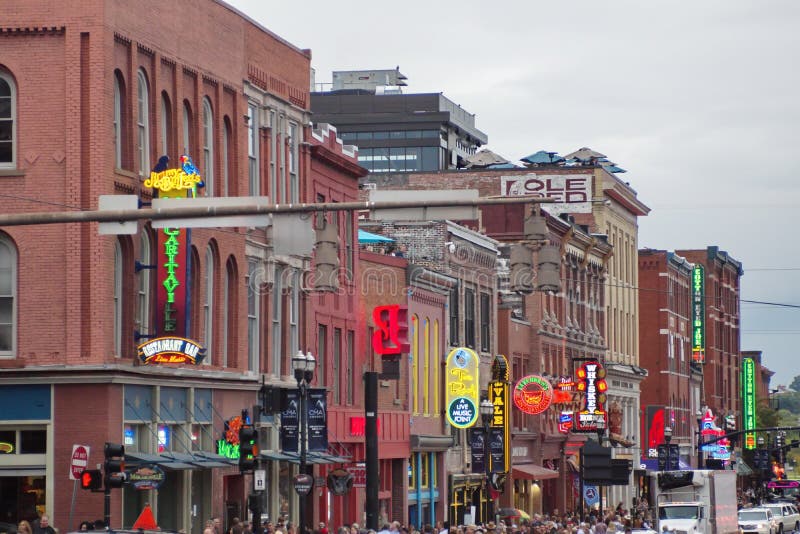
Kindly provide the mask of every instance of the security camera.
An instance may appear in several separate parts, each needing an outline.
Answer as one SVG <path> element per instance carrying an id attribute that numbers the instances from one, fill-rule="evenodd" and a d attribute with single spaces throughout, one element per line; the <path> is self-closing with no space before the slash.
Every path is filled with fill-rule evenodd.
<path id="1" fill-rule="evenodd" d="M 446 242 L 445 245 L 447 246 L 450 253 L 454 253 L 456 250 L 456 246 L 454 242 Z"/>

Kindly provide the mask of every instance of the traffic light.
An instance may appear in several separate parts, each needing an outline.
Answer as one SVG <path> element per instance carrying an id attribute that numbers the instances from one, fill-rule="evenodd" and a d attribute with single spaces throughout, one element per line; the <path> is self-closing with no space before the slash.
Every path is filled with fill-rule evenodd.
<path id="1" fill-rule="evenodd" d="M 559 292 L 561 288 L 561 251 L 559 246 L 547 245 L 539 249 L 537 258 L 536 279 L 536 290 L 540 291 Z"/>
<path id="2" fill-rule="evenodd" d="M 318 291 L 336 291 L 339 287 L 339 270 L 340 262 L 339 257 L 340 241 L 338 229 L 338 225 L 330 222 L 323 218 L 322 221 L 322 227 L 316 229 L 316 240 L 314 257 L 315 271 L 314 288 Z"/>
<path id="3" fill-rule="evenodd" d="M 259 455 L 258 440 L 258 432 L 256 428 L 251 425 L 243 425 L 239 431 L 239 466 L 240 472 L 246 472 L 255 470 L 256 459 Z"/>
<path id="4" fill-rule="evenodd" d="M 122 487 L 126 479 L 124 462 L 125 450 L 123 445 L 114 443 L 106 442 L 104 446 L 104 476 L 105 486 L 107 489 L 114 488 L 118 488 Z"/>
<path id="5" fill-rule="evenodd" d="M 581 475 L 584 481 L 593 484 L 597 483 L 600 484 L 606 483 L 612 480 L 612 467 L 611 448 L 602 446 L 594 441 L 587 441 L 581 449 Z"/>
<path id="6" fill-rule="evenodd" d="M 548 236 L 548 231 L 546 219 L 543 215 L 536 213 L 537 209 L 534 207 L 533 211 L 524 221 L 524 236 L 525 240 L 541 242 L 546 240 Z"/>
<path id="7" fill-rule="evenodd" d="M 666 444 L 657 444 L 658 464 L 658 471 L 667 471 L 668 458 L 669 450 Z"/>
<path id="8" fill-rule="evenodd" d="M 753 462 L 755 470 L 761 472 L 768 471 L 770 470 L 769 451 L 766 449 L 758 449 L 754 451 Z"/>
<path id="9" fill-rule="evenodd" d="M 511 246 L 510 251 L 510 290 L 514 292 L 528 294 L 533 293 L 533 270 L 531 264 L 532 258 L 531 251 L 527 246 L 516 244 Z"/>
<path id="10" fill-rule="evenodd" d="M 672 471 L 676 471 L 680 470 L 679 457 L 680 459 L 680 453 L 679 444 L 668 444 L 668 470 Z"/>
<path id="11" fill-rule="evenodd" d="M 612 459 L 611 462 L 612 476 L 611 481 L 612 485 L 629 485 L 630 481 L 630 476 L 632 472 L 632 461 L 627 459 Z"/>
<path id="12" fill-rule="evenodd" d="M 80 474 L 80 480 L 81 488 L 85 490 L 90 490 L 94 491 L 102 488 L 103 482 L 102 472 L 99 470 L 83 470 Z"/>

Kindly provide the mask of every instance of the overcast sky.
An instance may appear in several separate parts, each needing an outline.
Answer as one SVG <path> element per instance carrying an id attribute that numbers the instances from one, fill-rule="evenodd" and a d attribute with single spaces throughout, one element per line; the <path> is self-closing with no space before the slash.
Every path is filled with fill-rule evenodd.
<path id="1" fill-rule="evenodd" d="M 512 161 L 542 149 L 566 154 L 585 145 L 603 153 L 629 173 L 621 175 L 653 211 L 640 220 L 639 246 L 671 250 L 716 245 L 744 264 L 741 299 L 789 304 L 796 308 L 742 303 L 742 350 L 763 350 L 765 364 L 776 373 L 771 385 L 788 384 L 800 371 L 796 348 L 800 343 L 800 239 L 797 226 L 800 186 L 794 161 L 800 147 L 800 0 L 675 2 L 630 0 L 549 2 L 508 0 L 497 2 L 466 0 L 450 2 L 432 0 L 308 2 L 300 12 L 296 3 L 258 0 L 236 0 L 229 3 L 296 46 L 312 50 L 317 82 L 330 82 L 332 70 L 391 69 L 397 66 L 409 79 L 405 92 L 441 92 L 476 116 L 476 126 L 489 136 L 488 148 Z"/>

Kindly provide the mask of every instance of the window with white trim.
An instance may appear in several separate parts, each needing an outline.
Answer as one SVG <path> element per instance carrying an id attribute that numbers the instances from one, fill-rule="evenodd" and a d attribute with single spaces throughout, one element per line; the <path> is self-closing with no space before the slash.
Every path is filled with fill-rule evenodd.
<path id="1" fill-rule="evenodd" d="M 172 118 L 170 101 L 166 92 L 162 92 L 161 105 L 160 136 L 161 134 L 161 155 L 169 155 L 170 145 L 171 120 Z"/>
<path id="2" fill-rule="evenodd" d="M 150 169 L 149 121 L 149 91 L 147 79 L 143 70 L 139 69 L 137 73 L 137 134 L 139 157 L 138 161 L 139 165 L 139 172 L 140 176 L 144 176 L 149 175 Z"/>
<path id="3" fill-rule="evenodd" d="M 203 102 L 203 168 L 206 196 L 214 196 L 214 133 L 213 114 L 211 104 L 208 97 L 204 97 Z"/>
<path id="4" fill-rule="evenodd" d="M 116 168 L 122 168 L 123 140 L 123 120 L 124 116 L 123 112 L 124 96 L 122 81 L 120 75 L 115 72 L 114 79 L 114 104 L 113 127 L 114 133 L 115 165 Z"/>
<path id="5" fill-rule="evenodd" d="M 123 279 L 123 256 L 121 243 L 117 240 L 114 244 L 113 304 L 113 329 L 114 355 L 119 358 L 122 353 L 122 325 L 123 303 L 122 295 Z"/>
<path id="6" fill-rule="evenodd" d="M 248 315 L 247 314 L 248 336 L 248 358 L 247 369 L 253 371 L 259 371 L 259 329 L 258 327 L 260 315 L 259 297 L 258 293 L 257 280 L 258 261 L 254 258 L 248 258 L 248 273 L 246 278 Z"/>
<path id="7" fill-rule="evenodd" d="M 221 196 L 229 196 L 229 177 L 230 155 L 231 133 L 230 123 L 228 117 L 225 117 L 223 121 L 222 152 L 222 183 Z"/>
<path id="8" fill-rule="evenodd" d="M 182 125 L 183 135 L 183 154 L 190 155 L 191 143 L 192 114 L 190 105 L 188 101 L 184 101 Z"/>
<path id="9" fill-rule="evenodd" d="M 258 171 L 259 166 L 258 133 L 258 112 L 257 105 L 252 102 L 248 104 L 248 160 L 249 194 L 252 196 L 260 195 Z"/>
<path id="10" fill-rule="evenodd" d="M 137 274 L 138 281 L 137 302 L 137 329 L 141 335 L 146 335 L 150 333 L 150 303 L 151 299 L 150 280 L 150 270 L 148 267 L 151 263 L 152 259 L 150 235 L 146 230 L 142 230 L 140 236 L 140 251 L 139 260 L 142 267 Z"/>
<path id="11" fill-rule="evenodd" d="M 204 329 L 204 344 L 206 348 L 206 363 L 212 363 L 213 341 L 214 288 L 215 267 L 216 259 L 213 247 L 210 243 L 207 247 L 205 256 L 206 268 L 204 272 L 205 276 Z"/>
<path id="12" fill-rule="evenodd" d="M 17 274 L 17 253 L 16 248 L 12 241 L 0 234 L 0 357 L 13 358 L 16 354 L 16 296 Z"/>

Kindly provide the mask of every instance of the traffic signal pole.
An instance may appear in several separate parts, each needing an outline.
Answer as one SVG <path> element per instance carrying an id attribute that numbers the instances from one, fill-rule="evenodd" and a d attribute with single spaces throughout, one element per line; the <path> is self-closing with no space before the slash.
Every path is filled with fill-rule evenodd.
<path id="1" fill-rule="evenodd" d="M 0 227 L 11 226 L 91 222 L 120 222 L 140 220 L 163 220 L 183 218 L 208 218 L 232 216 L 349 211 L 396 210 L 401 209 L 447 207 L 467 207 L 474 206 L 553 203 L 554 199 L 521 195 L 501 198 L 496 197 L 469 199 L 433 199 L 422 201 L 373 201 L 330 203 L 307 203 L 241 206 L 222 206 L 138 209 L 17 213 L 0 215 Z"/>

